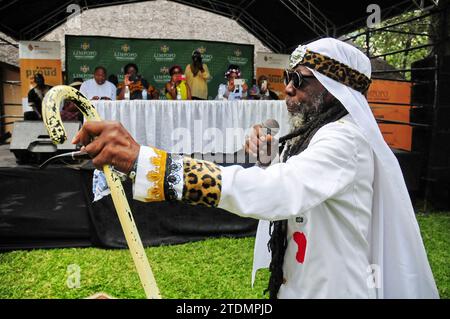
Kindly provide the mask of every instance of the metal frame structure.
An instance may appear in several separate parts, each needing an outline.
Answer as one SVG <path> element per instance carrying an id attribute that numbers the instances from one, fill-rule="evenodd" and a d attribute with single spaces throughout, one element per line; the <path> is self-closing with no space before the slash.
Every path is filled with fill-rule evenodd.
<path id="1" fill-rule="evenodd" d="M 431 119 L 426 123 L 405 122 L 380 119 L 376 119 L 380 123 L 399 125 L 406 125 L 418 129 L 426 130 L 427 142 L 427 148 L 423 150 L 425 161 L 420 177 L 423 187 L 422 187 L 424 203 L 423 209 L 426 213 L 430 208 L 429 204 L 430 200 L 433 196 L 433 189 L 438 181 L 443 179 L 438 178 L 439 174 L 450 175 L 450 165 L 448 161 L 442 160 L 442 154 L 440 134 L 449 129 L 442 128 L 439 123 L 439 118 L 443 108 L 450 108 L 450 104 L 441 103 L 441 97 L 442 91 L 441 84 L 445 77 L 450 81 L 450 73 L 443 72 L 443 59 L 445 55 L 445 47 L 449 42 L 449 36 L 447 32 L 447 18 L 450 9 L 447 2 L 445 5 L 438 6 L 433 0 L 431 0 L 432 4 L 424 8 L 421 15 L 404 21 L 377 28 L 368 28 L 357 34 L 344 39 L 344 41 L 351 41 L 360 37 L 365 37 L 365 49 L 367 56 L 371 59 L 377 59 L 406 53 L 424 48 L 430 48 L 430 55 L 434 60 L 434 65 L 426 67 L 413 67 L 405 69 L 399 69 L 383 71 L 373 71 L 372 74 L 379 78 L 388 73 L 396 73 L 403 74 L 421 71 L 434 71 L 433 79 L 428 82 L 419 81 L 411 79 L 412 84 L 430 84 L 434 88 L 433 99 L 430 103 L 414 103 L 414 100 L 409 106 L 417 108 L 426 108 L 431 114 Z M 387 32 L 412 35 L 429 36 L 429 44 L 416 46 L 414 47 L 376 55 L 371 54 L 371 36 L 379 32 Z M 422 21 L 428 17 L 434 17 L 439 23 L 439 29 L 437 34 L 410 32 L 393 28 L 400 27 L 416 21 Z M 402 104 L 384 102 L 379 104 L 397 106 Z M 422 5 L 416 1 L 417 6 Z M 450 159 L 450 153 L 446 155 Z"/>
<path id="2" fill-rule="evenodd" d="M 267 46 L 274 52 L 283 52 L 285 49 L 285 45 L 268 29 L 261 23 L 254 18 L 247 10 L 256 0 L 242 0 L 238 5 L 230 4 L 225 1 L 215 0 L 169 0 L 171 1 L 211 12 L 227 17 L 237 22 Z"/>
<path id="3" fill-rule="evenodd" d="M 281 3 L 287 8 L 302 22 L 306 25 L 318 36 L 336 36 L 336 27 L 332 21 L 328 18 L 315 6 L 308 0 L 280 0 Z"/>

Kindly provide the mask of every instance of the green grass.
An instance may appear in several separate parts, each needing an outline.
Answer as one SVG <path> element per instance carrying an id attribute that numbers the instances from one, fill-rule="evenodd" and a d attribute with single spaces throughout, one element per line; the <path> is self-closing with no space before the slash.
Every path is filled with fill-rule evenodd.
<path id="1" fill-rule="evenodd" d="M 90 248 L 86 249 L 66 249 L 23 251 L 16 251 L 0 255 L 0 298 L 83 298 L 98 292 L 104 292 L 119 298 L 145 298 L 144 294 L 128 250 L 106 250 Z M 251 266 L 254 238 L 228 239 L 224 238 L 173 246 L 147 248 L 146 251 L 161 292 L 164 298 L 264 298 L 263 293 L 268 277 L 268 272 L 258 273 L 258 281 L 253 290 L 251 286 Z M 80 289 L 69 289 L 67 285 L 68 266 L 76 263 L 80 268 Z"/>
<path id="2" fill-rule="evenodd" d="M 17 251 L 0 254 L 0 298 L 84 298 L 98 292 L 104 292 L 119 298 L 141 298 L 145 297 L 128 250 L 102 250 L 101 249 L 68 249 Z M 268 271 L 259 271 L 254 289 L 251 288 L 251 268 L 254 238 L 242 239 L 215 239 L 181 245 L 146 248 L 159 287 L 164 298 L 267 298 L 263 294 L 268 278 Z M 437 284 L 442 298 L 450 298 L 450 214 L 418 215 L 425 244 Z M 80 266 L 80 288 L 72 289 L 67 287 L 68 266 L 74 264 Z"/>
<path id="3" fill-rule="evenodd" d="M 417 215 L 417 217 L 421 230 L 422 237 L 425 245 L 428 257 L 439 292 L 441 298 L 450 299 L 450 213 L 438 213 L 425 215 L 421 214 Z"/>

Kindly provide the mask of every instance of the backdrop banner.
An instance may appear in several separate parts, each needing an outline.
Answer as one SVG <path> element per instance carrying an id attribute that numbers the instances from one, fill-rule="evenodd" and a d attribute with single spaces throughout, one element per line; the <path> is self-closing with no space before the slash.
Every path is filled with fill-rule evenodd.
<path id="1" fill-rule="evenodd" d="M 35 86 L 34 79 L 35 74 L 40 73 L 44 76 L 46 84 L 53 86 L 62 84 L 61 47 L 60 42 L 30 41 L 19 41 L 19 48 L 20 69 L 21 87 L 21 91 L 23 112 L 30 111 L 32 110 L 28 103 L 28 91 Z"/>
<path id="2" fill-rule="evenodd" d="M 285 88 L 283 76 L 284 74 L 284 70 L 289 67 L 289 55 L 263 52 L 257 52 L 256 57 L 256 79 L 263 75 L 268 78 L 269 88 L 277 94 L 282 101 L 285 97 Z"/>
<path id="3" fill-rule="evenodd" d="M 169 72 L 170 67 L 174 65 L 180 65 L 184 71 L 187 65 L 191 63 L 192 52 L 198 48 L 202 54 L 203 61 L 208 67 L 212 78 L 208 82 L 208 93 L 209 99 L 214 99 L 217 94 L 219 84 L 225 83 L 224 74 L 229 64 L 234 64 L 240 67 L 243 79 L 251 86 L 254 72 L 254 45 L 192 40 L 139 39 L 117 38 L 93 36 L 73 36 L 67 35 L 65 39 L 66 51 L 66 70 L 68 83 L 72 82 L 74 78 L 81 78 L 85 80 L 93 78 L 93 74 L 95 67 L 100 65 L 105 67 L 109 74 L 114 74 L 118 76 L 119 82 L 123 81 L 123 67 L 130 62 L 138 65 L 140 74 L 152 85 L 156 87 L 160 92 L 161 99 L 165 99 L 164 86 L 170 79 Z"/>

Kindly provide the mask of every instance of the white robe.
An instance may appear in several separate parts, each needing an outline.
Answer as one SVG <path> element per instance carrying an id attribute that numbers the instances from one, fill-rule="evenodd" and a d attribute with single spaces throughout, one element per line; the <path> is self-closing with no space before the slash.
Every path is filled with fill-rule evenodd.
<path id="1" fill-rule="evenodd" d="M 288 219 L 288 243 L 283 270 L 286 281 L 280 289 L 279 298 L 376 298 L 376 292 L 368 283 L 371 277 L 367 271 L 370 265 L 368 240 L 371 218 L 374 165 L 373 153 L 357 126 L 353 122 L 349 115 L 338 121 L 324 126 L 316 133 L 305 151 L 283 163 L 274 164 L 266 169 L 256 167 L 245 169 L 239 166 L 222 167 L 222 191 L 219 207 L 241 216 L 270 221 Z M 150 158 L 155 154 L 150 147 L 141 147 L 134 190 L 134 198 L 141 201 L 145 198 L 150 185 L 145 174 L 152 170 Z M 263 247 L 267 249 L 267 243 L 263 243 Z"/>
<path id="2" fill-rule="evenodd" d="M 250 217 L 270 221 L 288 219 L 288 244 L 283 268 L 285 283 L 281 286 L 278 298 L 376 298 L 376 292 L 371 282 L 368 241 L 372 206 L 374 165 L 373 152 L 357 126 L 353 122 L 349 115 L 338 121 L 324 126 L 316 133 L 307 149 L 299 155 L 290 158 L 287 162 L 273 165 L 264 170 L 257 167 L 246 169 L 236 166 L 222 168 L 222 193 L 219 207 L 244 217 Z"/>

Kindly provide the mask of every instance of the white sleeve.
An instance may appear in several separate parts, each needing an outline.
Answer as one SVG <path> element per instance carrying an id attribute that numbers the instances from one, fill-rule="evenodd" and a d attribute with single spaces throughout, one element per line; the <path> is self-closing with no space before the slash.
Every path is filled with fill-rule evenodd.
<path id="1" fill-rule="evenodd" d="M 135 181 L 133 185 L 133 199 L 140 201 L 145 201 L 145 198 L 147 198 L 148 189 L 154 184 L 147 179 L 147 174 L 154 169 L 154 165 L 152 165 L 150 159 L 157 155 L 151 147 L 141 146 L 137 161 L 137 165 L 136 176 Z"/>
<path id="2" fill-rule="evenodd" d="M 227 91 L 227 86 L 223 84 L 221 84 L 219 85 L 218 94 L 216 98 L 217 100 L 221 100 L 226 99 L 226 96 L 225 95 Z"/>
<path id="3" fill-rule="evenodd" d="M 117 90 L 116 86 L 114 84 L 110 83 L 110 97 L 112 101 L 116 100 L 117 96 L 116 97 Z"/>
<path id="4" fill-rule="evenodd" d="M 167 186 L 167 178 L 165 166 L 167 161 L 167 153 L 158 150 L 151 147 L 141 146 L 138 158 L 137 165 L 136 176 L 133 188 L 133 199 L 144 202 L 166 200 L 169 200 L 157 194 L 162 195 L 167 189 L 163 190 Z M 175 195 L 175 200 L 182 201 L 183 185 L 184 180 L 183 175 L 183 158 L 179 156 L 171 156 L 171 161 L 170 166 L 176 168 L 171 170 L 171 177 L 175 180 L 169 184 Z M 158 158 L 163 152 L 166 156 L 156 163 L 154 160 Z M 151 194 L 151 190 L 157 190 L 156 196 Z M 156 179 L 152 179 L 151 175 L 155 175 Z"/>
<path id="5" fill-rule="evenodd" d="M 221 208 L 240 216 L 272 221 L 292 218 L 320 204 L 345 190 L 354 183 L 357 170 L 358 142 L 355 140 L 363 138 L 339 124 L 332 123 L 319 130 L 312 140 L 308 148 L 298 155 L 292 157 L 285 163 L 278 163 L 266 168 L 254 167 L 246 169 L 240 166 L 221 167 L 214 163 L 170 154 L 154 148 L 142 147 L 139 156 L 134 189 L 134 198 L 141 201 L 181 200 L 186 203 Z"/>
<path id="6" fill-rule="evenodd" d="M 88 95 L 87 81 L 81 84 L 79 92 L 80 91 L 87 99 L 91 99 L 90 98 Z"/>
<path id="7" fill-rule="evenodd" d="M 314 207 L 344 190 L 353 182 L 356 174 L 356 158 L 357 150 L 354 134 L 348 130 L 339 130 L 331 128 L 319 130 L 307 149 L 300 154 L 291 158 L 285 163 L 276 164 L 264 169 L 257 167 L 246 169 L 239 166 L 221 167 L 222 178 L 222 189 L 219 207 L 241 216 L 273 221 L 291 218 Z M 336 127 L 334 123 L 330 126 Z"/>

